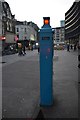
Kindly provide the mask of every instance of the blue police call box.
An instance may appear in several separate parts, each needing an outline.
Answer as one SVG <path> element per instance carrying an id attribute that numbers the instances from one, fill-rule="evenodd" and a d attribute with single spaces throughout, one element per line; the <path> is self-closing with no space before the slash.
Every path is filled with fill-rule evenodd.
<path id="1" fill-rule="evenodd" d="M 42 106 L 48 105 L 52 105 L 53 103 L 53 33 L 52 29 L 50 25 L 50 17 L 43 17 L 44 24 L 40 30 L 39 33 L 39 38 L 40 42 L 39 40 L 40 46 L 40 105 L 44 105 Z"/>

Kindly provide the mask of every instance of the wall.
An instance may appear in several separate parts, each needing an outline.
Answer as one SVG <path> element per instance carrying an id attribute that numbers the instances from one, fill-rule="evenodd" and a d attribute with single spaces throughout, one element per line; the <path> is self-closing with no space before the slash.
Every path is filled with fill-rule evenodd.
<path id="1" fill-rule="evenodd" d="M 6 43 L 16 43 L 14 40 L 14 34 L 9 32 L 7 32 L 6 35 Z"/>
<path id="2" fill-rule="evenodd" d="M 37 33 L 33 27 L 28 25 L 16 25 L 15 29 L 16 33 L 16 35 L 19 35 L 19 40 L 29 40 L 36 41 L 37 39 Z M 17 32 L 17 27 L 19 30 L 19 32 Z M 26 31 L 25 33 L 25 29 L 26 27 Z M 32 38 L 32 36 L 33 36 L 33 37 Z"/>

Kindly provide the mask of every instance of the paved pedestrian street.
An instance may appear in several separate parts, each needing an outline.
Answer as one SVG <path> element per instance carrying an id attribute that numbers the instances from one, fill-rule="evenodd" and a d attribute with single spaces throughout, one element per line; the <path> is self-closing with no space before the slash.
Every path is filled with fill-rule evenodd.
<path id="1" fill-rule="evenodd" d="M 53 106 L 49 107 L 40 107 L 39 103 L 40 95 L 40 83 L 39 62 L 39 55 L 36 49 L 33 51 L 27 51 L 25 56 L 19 56 L 16 54 L 7 56 L 3 56 L 3 61 L 6 63 L 3 63 L 2 68 L 2 117 L 5 118 L 36 118 L 40 110 L 41 110 L 44 116 L 44 118 L 78 118 L 78 66 L 77 52 L 71 51 L 72 52 L 68 52 L 65 50 L 58 51 L 54 51 L 53 68 L 53 95 L 54 97 Z"/>

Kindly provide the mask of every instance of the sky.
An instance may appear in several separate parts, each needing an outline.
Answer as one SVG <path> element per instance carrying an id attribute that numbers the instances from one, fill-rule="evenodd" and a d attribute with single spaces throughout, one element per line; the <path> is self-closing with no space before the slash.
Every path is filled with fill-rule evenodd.
<path id="1" fill-rule="evenodd" d="M 65 14 L 69 9 L 72 5 L 75 0 L 6 0 L 4 1 L 8 2 L 9 5 L 11 9 L 12 14 L 15 14 L 15 18 L 20 21 L 24 21 L 26 20 L 27 22 L 31 21 L 38 25 L 40 28 L 43 24 L 43 17 L 50 17 L 50 23 L 51 27 L 59 27 L 60 25 L 60 20 L 65 20 Z"/>

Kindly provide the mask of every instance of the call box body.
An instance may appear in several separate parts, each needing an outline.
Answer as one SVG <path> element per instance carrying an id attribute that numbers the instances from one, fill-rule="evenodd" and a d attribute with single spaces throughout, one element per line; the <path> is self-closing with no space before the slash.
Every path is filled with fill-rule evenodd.
<path id="1" fill-rule="evenodd" d="M 48 23 L 47 26 L 45 23 L 42 28 L 41 28 L 39 32 L 40 46 L 40 105 L 52 105 L 53 103 L 53 32 L 51 27 Z"/>

